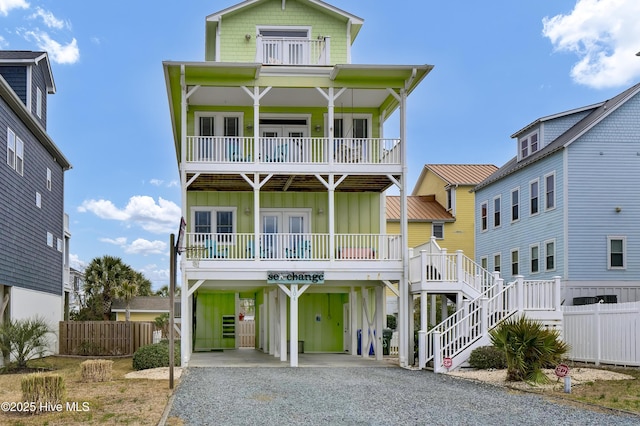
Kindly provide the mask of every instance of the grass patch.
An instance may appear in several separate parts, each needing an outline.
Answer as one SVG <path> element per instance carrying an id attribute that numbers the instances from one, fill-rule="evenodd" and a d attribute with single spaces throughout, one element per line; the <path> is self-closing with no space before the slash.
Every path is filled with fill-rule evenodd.
<path id="1" fill-rule="evenodd" d="M 603 407 L 623 410 L 640 414 L 640 404 L 638 404 L 638 397 L 640 394 L 640 369 L 636 368 L 601 368 L 608 370 L 628 375 L 634 377 L 634 379 L 626 380 L 598 380 L 581 385 L 573 386 L 570 394 L 566 394 L 562 390 L 554 391 L 554 395 L 566 399 L 580 401 Z M 580 366 L 591 368 L 598 368 L 591 365 L 577 365 L 571 368 L 580 368 Z"/>
<path id="2" fill-rule="evenodd" d="M 83 380 L 81 363 L 86 359 L 52 356 L 29 362 L 29 367 L 45 369 L 63 377 L 66 389 L 64 408 L 62 412 L 47 412 L 35 415 L 27 415 L 16 413 L 0 412 L 0 424 L 16 426 L 20 425 L 29 426 L 48 424 L 80 425 L 119 424 L 154 425 L 158 424 L 171 393 L 167 380 L 125 379 L 125 374 L 133 371 L 131 357 L 113 359 L 112 380 L 104 382 L 87 382 Z M 0 401 L 17 402 L 22 399 L 21 380 L 27 374 L 0 374 Z"/>

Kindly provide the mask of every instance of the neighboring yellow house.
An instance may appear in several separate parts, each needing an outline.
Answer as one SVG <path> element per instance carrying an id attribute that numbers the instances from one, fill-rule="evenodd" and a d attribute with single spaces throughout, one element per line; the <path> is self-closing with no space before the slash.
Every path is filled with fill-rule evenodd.
<path id="1" fill-rule="evenodd" d="M 153 296 L 139 296 L 132 299 L 129 305 L 130 309 L 130 321 L 147 321 L 154 322 L 157 317 L 163 314 L 169 314 L 170 300 L 168 297 Z M 116 314 L 116 321 L 126 321 L 126 303 L 121 300 L 114 300 L 112 306 L 112 312 Z M 180 304 L 176 302 L 176 317 L 179 317 Z"/>
<path id="2" fill-rule="evenodd" d="M 474 230 L 474 193 L 470 190 L 497 170 L 495 165 L 455 164 L 425 164 L 411 195 L 407 198 L 408 212 L 408 239 L 409 247 L 415 247 L 429 241 L 432 235 L 436 236 L 438 245 L 451 253 L 461 249 L 468 258 L 474 259 Z M 399 233 L 400 225 L 399 197 L 388 196 L 386 214 L 388 233 Z"/>

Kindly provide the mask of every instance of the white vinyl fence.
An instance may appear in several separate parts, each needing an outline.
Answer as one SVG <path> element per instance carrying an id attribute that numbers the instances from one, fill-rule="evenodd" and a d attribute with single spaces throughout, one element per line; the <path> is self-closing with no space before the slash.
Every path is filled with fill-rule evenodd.
<path id="1" fill-rule="evenodd" d="M 640 366 L 640 302 L 631 302 L 633 303 L 607 304 L 599 303 L 582 306 L 563 306 L 564 322 L 563 327 L 564 339 L 571 347 L 568 358 L 576 361 L 591 362 L 597 365 L 601 363 L 628 366 Z"/>

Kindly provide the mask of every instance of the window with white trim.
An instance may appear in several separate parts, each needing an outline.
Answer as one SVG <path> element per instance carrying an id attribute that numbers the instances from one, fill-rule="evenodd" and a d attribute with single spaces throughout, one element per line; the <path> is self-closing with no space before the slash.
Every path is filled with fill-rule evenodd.
<path id="1" fill-rule="evenodd" d="M 481 205 L 481 230 L 485 232 L 488 228 L 488 202 L 484 201 Z"/>
<path id="2" fill-rule="evenodd" d="M 49 247 L 53 247 L 53 234 L 51 232 L 47 232 L 46 236 L 47 238 L 47 244 Z"/>
<path id="3" fill-rule="evenodd" d="M 23 176 L 24 168 L 24 144 L 22 140 L 16 135 L 14 131 L 9 128 L 7 130 L 7 164 L 19 174 Z"/>
<path id="4" fill-rule="evenodd" d="M 544 176 L 545 188 L 545 210 L 555 209 L 555 172 L 553 172 Z"/>
<path id="5" fill-rule="evenodd" d="M 63 244 L 61 239 L 59 238 L 57 238 L 56 245 L 58 251 L 61 252 L 63 251 Z"/>
<path id="6" fill-rule="evenodd" d="M 511 221 L 514 222 L 519 220 L 519 205 L 520 199 L 519 192 L 519 188 L 516 188 L 511 191 Z"/>
<path id="7" fill-rule="evenodd" d="M 530 191 L 530 215 L 534 215 L 538 214 L 539 210 L 539 180 L 537 179 L 530 182 L 529 187 Z"/>
<path id="8" fill-rule="evenodd" d="M 500 227 L 501 223 L 501 196 L 498 196 L 494 198 L 493 202 L 494 206 L 493 213 L 493 224 L 494 228 Z"/>
<path id="9" fill-rule="evenodd" d="M 488 258 L 485 256 L 484 256 L 480 258 L 480 265 L 484 270 L 488 270 Z"/>
<path id="10" fill-rule="evenodd" d="M 530 271 L 532 274 L 537 273 L 540 271 L 539 259 L 540 248 L 539 244 L 535 244 L 530 246 Z"/>
<path id="11" fill-rule="evenodd" d="M 501 254 L 499 253 L 496 254 L 495 253 L 493 257 L 494 261 L 494 271 L 499 272 L 501 271 Z"/>
<path id="12" fill-rule="evenodd" d="M 607 239 L 608 262 L 607 269 L 626 269 L 626 237 L 622 236 L 608 236 Z"/>
<path id="13" fill-rule="evenodd" d="M 444 224 L 440 222 L 435 222 L 433 223 L 432 224 L 432 236 L 436 237 L 436 239 L 443 239 L 444 237 Z"/>
<path id="14" fill-rule="evenodd" d="M 519 251 L 518 249 L 515 249 L 511 250 L 511 272 L 512 276 L 518 275 L 519 273 Z"/>
<path id="15" fill-rule="evenodd" d="M 214 207 L 212 208 L 195 208 L 193 214 L 194 232 L 201 234 L 213 234 L 217 242 L 228 243 L 232 242 L 232 237 L 235 233 L 236 225 L 236 207 Z"/>
<path id="16" fill-rule="evenodd" d="M 42 118 L 42 111 L 43 101 L 42 90 L 38 87 L 36 91 L 36 114 L 38 118 Z"/>
<path id="17" fill-rule="evenodd" d="M 41 208 L 41 194 L 38 192 L 36 192 L 35 202 L 37 207 L 40 208 Z"/>
<path id="18" fill-rule="evenodd" d="M 446 190 L 447 203 L 447 207 L 446 207 L 448 211 L 453 211 L 454 209 L 454 197 L 455 191 L 450 185 Z"/>
<path id="19" fill-rule="evenodd" d="M 519 140 L 519 160 L 526 158 L 532 154 L 538 151 L 539 147 L 538 138 L 539 138 L 537 130 L 534 132 L 529 134 Z"/>
<path id="20" fill-rule="evenodd" d="M 52 174 L 51 169 L 47 168 L 46 184 L 46 188 L 50 191 L 51 191 L 52 185 Z"/>
<path id="21" fill-rule="evenodd" d="M 549 240 L 544 242 L 545 248 L 545 271 L 551 271 L 555 270 L 555 240 Z"/>

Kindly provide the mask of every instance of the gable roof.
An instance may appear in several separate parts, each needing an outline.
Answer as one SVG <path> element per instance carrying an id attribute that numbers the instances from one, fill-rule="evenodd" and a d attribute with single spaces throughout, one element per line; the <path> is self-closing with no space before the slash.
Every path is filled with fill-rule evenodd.
<path id="1" fill-rule="evenodd" d="M 591 129 L 618 108 L 640 92 L 640 82 L 608 100 L 582 109 L 593 109 L 589 114 L 542 149 L 522 160 L 518 162 L 517 157 L 514 157 L 494 173 L 474 188 L 473 190 L 476 191 L 515 172 L 568 146 Z M 515 135 L 522 133 L 524 129 L 514 134 Z M 581 110 L 571 110 L 576 113 Z M 525 127 L 526 130 L 531 127 Z"/>
<path id="2" fill-rule="evenodd" d="M 412 195 L 416 194 L 426 175 L 429 171 L 439 177 L 449 185 L 474 186 L 481 182 L 497 170 L 497 166 L 489 164 L 425 164 L 413 190 Z"/>
<path id="3" fill-rule="evenodd" d="M 428 195 L 424 196 L 407 196 L 407 216 L 409 222 L 455 221 L 454 217 L 440 204 L 436 200 L 434 195 Z M 386 220 L 393 222 L 400 220 L 400 196 L 386 196 Z"/>
<path id="4" fill-rule="evenodd" d="M 313 8 L 325 11 L 325 12 L 341 18 L 345 19 L 351 23 L 351 43 L 355 39 L 363 24 L 364 20 L 361 18 L 320 0 L 294 0 L 302 3 L 306 3 Z M 207 22 L 219 22 L 223 16 L 233 14 L 242 9 L 254 6 L 272 0 L 246 0 L 244 1 L 209 15 L 205 18 Z M 282 0 L 283 9 L 286 9 L 286 0 Z"/>
<path id="5" fill-rule="evenodd" d="M 52 94 L 56 93 L 56 89 L 50 64 L 47 52 L 22 51 L 0 50 L 0 64 L 5 65 L 17 65 L 21 64 L 28 65 L 38 65 L 40 61 L 44 60 L 46 72 L 44 74 L 45 81 L 47 88 L 47 93 Z"/>
<path id="6" fill-rule="evenodd" d="M 0 75 L 0 96 L 7 104 L 15 114 L 25 125 L 52 156 L 57 163 L 65 170 L 71 169 L 71 165 L 64 155 L 56 145 L 39 122 L 34 117 L 6 80 Z"/>

